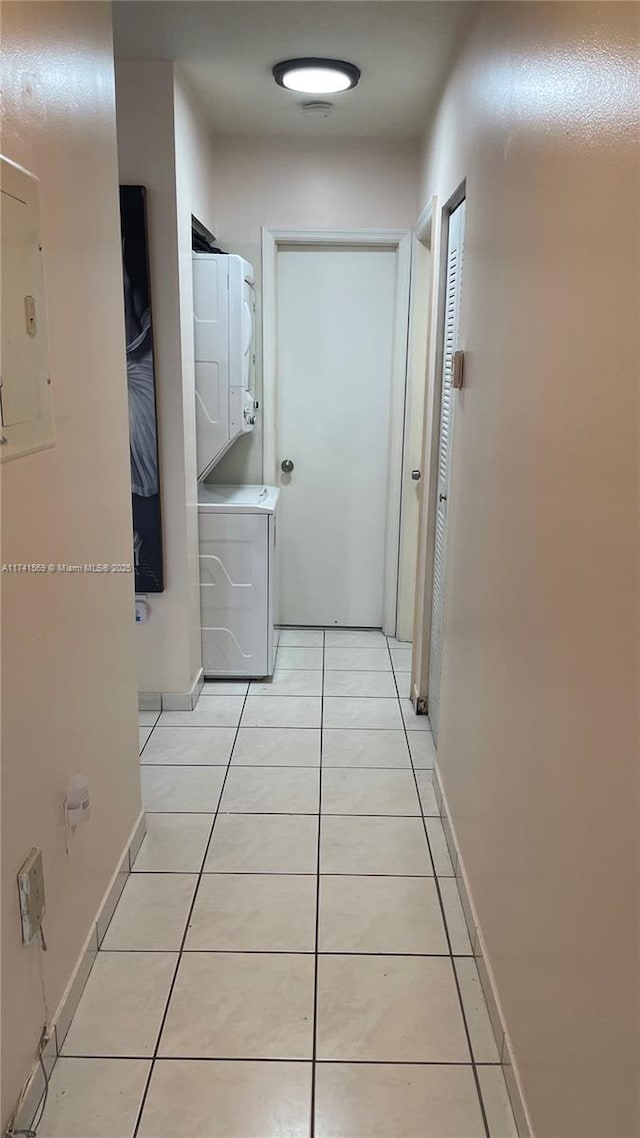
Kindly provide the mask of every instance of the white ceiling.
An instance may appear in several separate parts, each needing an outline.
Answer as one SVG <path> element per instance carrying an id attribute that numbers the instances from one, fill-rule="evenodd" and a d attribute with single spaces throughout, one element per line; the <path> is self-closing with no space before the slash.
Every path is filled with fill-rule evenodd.
<path id="1" fill-rule="evenodd" d="M 256 0 L 118 0 L 114 4 L 115 57 L 123 59 L 174 60 L 182 64 L 195 91 L 199 94 L 215 130 L 221 133 L 309 135 L 412 138 L 423 134 L 444 79 L 468 21 L 471 4 L 454 0 Z M 305 117 L 298 108 L 305 97 L 275 86 L 270 68 L 281 59 L 311 55 L 347 59 L 362 69 L 361 83 L 355 90 L 331 97 L 335 109 L 328 119 Z"/>

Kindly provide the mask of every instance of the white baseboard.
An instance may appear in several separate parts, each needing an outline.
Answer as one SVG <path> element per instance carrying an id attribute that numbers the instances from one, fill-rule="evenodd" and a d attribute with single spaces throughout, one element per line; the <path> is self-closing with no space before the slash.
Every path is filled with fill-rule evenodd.
<path id="1" fill-rule="evenodd" d="M 97 952 L 106 932 L 135 859 L 146 832 L 146 815 L 141 811 L 130 834 L 119 862 L 105 893 L 66 988 L 50 1024 L 50 1038 L 45 1048 L 43 1056 L 48 1078 L 50 1078 L 61 1051 L 72 1020 L 97 956 Z M 30 1129 L 39 1107 L 45 1090 L 45 1080 L 41 1065 L 37 1060 L 31 1072 L 17 1112 L 11 1124 L 15 1131 Z"/>
<path id="2" fill-rule="evenodd" d="M 193 710 L 201 693 L 204 682 L 204 674 L 201 667 L 189 691 L 183 692 L 139 692 L 138 705 L 140 711 L 188 711 Z"/>
<path id="3" fill-rule="evenodd" d="M 526 1106 L 519 1075 L 498 993 L 472 897 L 463 860 L 460 853 L 445 794 L 441 783 L 438 765 L 436 759 L 433 781 L 435 794 L 449 852 L 454 868 L 456 882 L 478 972 L 505 1079 L 519 1138 L 534 1138 L 531 1122 Z"/>
<path id="4" fill-rule="evenodd" d="M 138 692 L 138 707 L 139 711 L 155 711 L 160 712 L 162 709 L 162 692 Z"/>

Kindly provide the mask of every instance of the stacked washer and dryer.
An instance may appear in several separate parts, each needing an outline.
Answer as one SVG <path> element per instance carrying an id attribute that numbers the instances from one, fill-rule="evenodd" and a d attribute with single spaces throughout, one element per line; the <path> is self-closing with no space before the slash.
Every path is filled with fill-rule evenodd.
<path id="1" fill-rule="evenodd" d="M 275 659 L 274 600 L 277 488 L 266 486 L 222 486 L 206 484 L 203 480 L 236 440 L 254 427 L 258 406 L 254 398 L 255 372 L 255 279 L 252 266 L 239 256 L 214 253 L 193 253 L 193 273 L 196 428 L 197 439 L 200 590 L 203 667 L 206 678 L 271 676 Z"/>

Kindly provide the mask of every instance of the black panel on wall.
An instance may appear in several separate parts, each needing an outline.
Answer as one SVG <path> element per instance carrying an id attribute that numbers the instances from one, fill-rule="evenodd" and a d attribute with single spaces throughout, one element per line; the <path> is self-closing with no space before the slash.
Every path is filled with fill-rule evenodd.
<path id="1" fill-rule="evenodd" d="M 145 187 L 140 186 L 120 186 L 120 200 L 129 416 L 135 582 L 135 592 L 162 592 L 164 587 L 161 510 L 160 500 L 154 356 L 150 289 Z"/>

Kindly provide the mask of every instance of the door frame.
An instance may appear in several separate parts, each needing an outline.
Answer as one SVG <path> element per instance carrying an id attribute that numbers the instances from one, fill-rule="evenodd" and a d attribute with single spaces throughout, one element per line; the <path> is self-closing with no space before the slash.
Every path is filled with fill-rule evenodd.
<path id="1" fill-rule="evenodd" d="M 421 212 L 414 227 L 415 240 L 429 248 L 431 255 L 429 294 L 412 297 L 412 304 L 428 303 L 426 370 L 421 469 L 422 473 L 418 530 L 412 664 L 410 698 L 417 711 L 426 712 L 431 632 L 431 599 L 433 583 L 433 565 L 435 530 L 434 462 L 437 455 L 437 440 L 439 431 L 439 399 L 437 395 L 438 314 L 440 302 L 442 221 L 438 205 L 438 198 L 434 195 Z"/>
<path id="2" fill-rule="evenodd" d="M 277 254 L 280 246 L 339 246 L 386 247 L 396 252 L 396 275 L 388 464 L 383 601 L 383 632 L 394 637 L 396 630 L 398 594 L 402 494 L 404 454 L 404 436 L 407 366 L 409 310 L 412 251 L 412 231 L 408 229 L 320 229 L 296 230 L 262 227 L 263 404 L 263 475 L 265 482 L 279 485 L 277 466 L 277 345 L 276 338 Z"/>
<path id="3" fill-rule="evenodd" d="M 431 266 L 425 403 L 424 416 L 422 466 L 423 476 L 419 518 L 413 646 L 410 698 L 418 714 L 426 714 L 428 710 L 429 672 L 435 541 L 442 372 L 444 349 L 445 299 L 447 269 L 447 247 L 450 216 L 466 197 L 466 178 L 442 207 L 436 194 L 429 200 L 419 215 L 414 228 L 415 238 L 431 250 Z"/>

